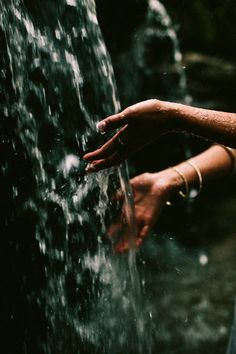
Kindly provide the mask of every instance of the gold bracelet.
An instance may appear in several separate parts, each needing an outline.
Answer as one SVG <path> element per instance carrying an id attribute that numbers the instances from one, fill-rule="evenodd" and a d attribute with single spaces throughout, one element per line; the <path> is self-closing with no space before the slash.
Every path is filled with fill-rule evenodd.
<path id="1" fill-rule="evenodd" d="M 233 152 L 233 149 L 229 147 L 222 145 L 218 145 L 220 146 L 227 152 L 231 160 L 231 171 L 230 175 L 233 175 L 236 170 L 236 157 Z"/>
<path id="2" fill-rule="evenodd" d="M 193 198 L 197 197 L 200 193 L 202 189 L 203 183 L 202 175 L 200 171 L 200 170 L 196 164 L 189 160 L 187 160 L 186 163 L 193 167 L 193 168 L 196 172 L 199 180 L 199 184 L 198 189 L 196 193 Z"/>
<path id="3" fill-rule="evenodd" d="M 176 167 L 171 167 L 171 169 L 173 169 L 181 178 L 184 183 L 185 189 L 185 193 L 181 190 L 178 191 L 178 194 L 184 199 L 186 199 L 188 197 L 189 193 L 189 187 L 187 179 L 183 173 Z M 173 202 L 169 201 L 168 202 L 167 200 L 166 205 L 171 206 L 175 205 L 174 204 Z"/>

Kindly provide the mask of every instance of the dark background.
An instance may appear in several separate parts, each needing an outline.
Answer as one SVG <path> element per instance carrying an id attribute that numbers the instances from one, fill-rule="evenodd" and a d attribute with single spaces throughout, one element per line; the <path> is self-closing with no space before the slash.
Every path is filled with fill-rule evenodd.
<path id="1" fill-rule="evenodd" d="M 194 203 L 177 207 L 171 210 L 165 210 L 152 236 L 147 239 L 138 256 L 138 267 L 146 285 L 145 298 L 151 309 L 158 327 L 158 333 L 153 335 L 156 347 L 162 353 L 194 353 L 198 354 L 225 353 L 232 324 L 235 293 L 235 255 L 236 245 L 235 202 L 236 198 L 235 177 L 218 180 L 208 186 L 204 185 L 203 191 Z M 177 35 L 179 47 L 183 57 L 179 66 L 174 65 L 173 44 L 168 35 L 168 30 L 157 16 L 149 16 L 147 21 L 148 6 L 151 2 L 140 0 L 97 0 L 98 17 L 113 64 L 121 101 L 123 107 L 141 100 L 154 97 L 182 102 L 186 102 L 186 96 L 189 103 L 197 106 L 228 111 L 236 112 L 236 67 L 235 63 L 236 55 L 236 4 L 234 0 L 178 0 L 162 0 L 172 20 L 171 28 Z M 141 152 L 130 161 L 131 175 L 147 171 L 155 171 L 176 163 L 205 149 L 210 143 L 198 138 L 171 135 Z M 206 266 L 201 265 L 199 255 L 206 254 L 208 261 Z M 184 73 L 186 80 L 186 88 L 181 90 L 180 79 Z"/>
<path id="2" fill-rule="evenodd" d="M 168 0 L 162 0 L 172 20 L 173 27 L 177 34 L 180 48 L 183 55 L 183 64 L 187 75 L 188 87 L 188 92 L 193 98 L 194 102 L 198 105 L 231 111 L 236 111 L 235 97 L 234 93 L 236 89 L 236 69 L 235 65 L 236 53 L 236 28 L 235 24 L 236 10 L 236 3 L 231 0 L 226 1 L 196 0 L 191 1 L 185 0 L 174 1 Z M 122 105 L 126 105 L 151 95 L 169 99 L 173 98 L 179 100 L 179 96 L 172 93 L 177 90 L 175 83 L 173 88 L 173 80 L 163 88 L 166 77 L 161 79 L 153 91 L 145 89 L 140 90 L 139 85 L 135 85 L 136 96 L 130 97 L 130 91 L 125 89 L 124 80 L 120 77 L 131 73 L 127 68 L 128 62 L 123 59 L 125 63 L 121 71 L 120 57 L 126 55 L 136 43 L 142 41 L 141 37 L 147 27 L 145 20 L 148 4 L 148 0 L 122 0 L 118 2 L 107 0 L 96 0 L 99 21 L 104 35 L 107 46 L 111 55 L 121 98 Z M 171 49 L 171 44 L 159 37 L 159 42 L 154 42 L 147 44 L 148 40 L 144 40 L 149 49 L 148 55 L 149 59 L 145 65 L 138 65 L 142 73 L 148 68 L 154 68 L 157 62 L 167 63 Z M 133 82 L 137 75 L 130 75 L 129 79 Z M 155 78 L 153 72 L 149 79 Z"/>
<path id="3" fill-rule="evenodd" d="M 236 59 L 236 47 L 235 43 L 236 31 L 235 21 L 236 11 L 236 5 L 234 0 L 217 0 L 213 1 L 209 0 L 191 0 L 193 1 L 183 0 L 176 1 L 168 0 L 161 1 L 166 7 L 176 27 L 182 51 L 198 51 L 232 60 Z M 122 0 L 118 2 L 111 0 L 96 0 L 100 24 L 102 27 L 104 35 L 108 42 L 112 40 L 114 46 L 125 46 L 131 33 L 135 26 L 139 25 L 143 18 L 147 7 L 148 0 Z M 117 45 L 116 41 L 119 41 L 119 45 Z M 107 44 L 111 47 L 111 43 Z"/>

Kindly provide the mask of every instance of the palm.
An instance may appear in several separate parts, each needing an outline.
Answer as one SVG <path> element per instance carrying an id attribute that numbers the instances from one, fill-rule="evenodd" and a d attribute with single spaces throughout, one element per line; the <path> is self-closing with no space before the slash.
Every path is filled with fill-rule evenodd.
<path id="1" fill-rule="evenodd" d="M 137 229 L 137 233 L 135 237 L 135 244 L 138 248 L 147 236 L 148 234 L 159 218 L 162 211 L 168 198 L 166 189 L 161 186 L 162 185 L 158 186 L 157 174 L 153 174 L 145 173 L 134 178 L 130 181 L 133 189 L 134 198 L 135 216 L 136 223 Z M 116 251 L 121 252 L 127 251 L 129 248 L 129 241 L 125 234 L 120 241 L 116 244 Z"/>
<path id="2" fill-rule="evenodd" d="M 161 135 L 169 130 L 168 127 L 168 120 L 166 116 L 165 110 L 160 109 L 156 100 L 148 100 L 129 107 L 122 112 L 113 116 L 107 118 L 100 123 L 100 130 L 104 131 L 108 131 L 113 129 L 120 128 L 120 130 L 100 148 L 83 156 L 85 159 L 91 162 L 87 170 L 90 172 L 94 172 L 120 163 L 142 147 L 156 139 Z"/>

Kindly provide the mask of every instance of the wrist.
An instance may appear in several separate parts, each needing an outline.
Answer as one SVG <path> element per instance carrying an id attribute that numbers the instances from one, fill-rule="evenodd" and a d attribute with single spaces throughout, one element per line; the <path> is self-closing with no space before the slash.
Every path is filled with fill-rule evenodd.
<path id="1" fill-rule="evenodd" d="M 174 131 L 179 132 L 188 130 L 187 129 L 187 125 L 185 109 L 186 106 L 182 104 L 173 102 L 156 100 L 157 102 L 157 110 L 162 113 L 167 121 L 168 129 L 169 127 L 168 131 Z"/>
<path id="2" fill-rule="evenodd" d="M 164 192 L 167 197 L 167 199 L 178 192 L 183 185 L 183 181 L 180 175 L 177 174 L 171 167 L 160 172 L 154 173 L 153 175 L 155 182 L 153 188 L 157 190 L 161 190 L 164 191 Z"/>

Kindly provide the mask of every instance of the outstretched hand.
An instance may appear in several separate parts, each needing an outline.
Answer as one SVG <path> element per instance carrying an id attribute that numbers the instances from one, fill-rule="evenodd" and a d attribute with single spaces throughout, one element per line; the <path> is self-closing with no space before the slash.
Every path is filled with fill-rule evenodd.
<path id="1" fill-rule="evenodd" d="M 170 120 L 171 116 L 169 110 L 171 103 L 159 101 L 155 99 L 145 101 L 141 102 L 127 108 L 122 112 L 106 118 L 98 123 L 98 130 L 103 133 L 119 128 L 118 132 L 101 147 L 94 151 L 84 155 L 84 159 L 90 162 L 87 168 L 87 172 L 95 172 L 105 168 L 120 164 L 124 160 L 139 149 L 157 139 L 161 135 L 175 129 L 175 125 L 173 121 Z"/>
<path id="2" fill-rule="evenodd" d="M 167 169 L 165 172 L 155 173 L 145 173 L 135 177 L 130 181 L 133 191 L 134 198 L 135 218 L 137 230 L 137 233 L 134 240 L 136 247 L 140 246 L 158 220 L 162 212 L 171 193 L 172 185 L 168 181 L 168 176 L 169 172 Z M 129 235 L 124 234 L 115 244 L 115 251 L 121 253 L 129 250 L 130 246 L 130 239 Z M 114 226 L 112 231 L 114 232 Z M 173 189 L 174 192 L 174 186 Z"/>

